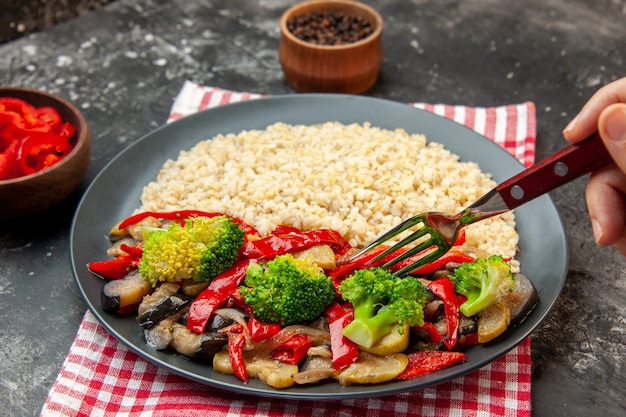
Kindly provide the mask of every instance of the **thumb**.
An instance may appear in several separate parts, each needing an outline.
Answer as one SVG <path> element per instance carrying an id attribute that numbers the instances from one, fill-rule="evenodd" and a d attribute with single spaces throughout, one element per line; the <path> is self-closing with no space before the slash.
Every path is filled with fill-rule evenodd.
<path id="1" fill-rule="evenodd" d="M 626 173 L 626 103 L 617 103 L 609 106 L 602 111 L 598 120 L 598 129 L 601 137 L 608 151 L 619 168 L 622 172 Z"/>

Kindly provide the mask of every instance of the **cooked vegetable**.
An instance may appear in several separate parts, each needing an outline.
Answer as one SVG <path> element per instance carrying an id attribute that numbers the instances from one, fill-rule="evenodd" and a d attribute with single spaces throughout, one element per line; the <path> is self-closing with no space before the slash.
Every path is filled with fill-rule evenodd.
<path id="1" fill-rule="evenodd" d="M 509 306 L 511 318 L 511 324 L 514 325 L 521 323 L 532 310 L 539 301 L 539 298 L 537 290 L 533 284 L 525 275 L 519 273 L 515 275 L 515 284 L 512 291 L 507 294 L 505 301 Z"/>
<path id="2" fill-rule="evenodd" d="M 408 354 L 408 364 L 406 368 L 397 378 L 402 380 L 411 379 L 432 373 L 451 366 L 458 363 L 468 360 L 468 356 L 462 352 L 436 351 L 421 351 Z"/>
<path id="3" fill-rule="evenodd" d="M 296 259 L 290 254 L 279 256 L 263 265 L 252 262 L 246 274 L 244 285 L 240 288 L 240 292 L 246 303 L 250 305 L 256 317 L 264 323 L 280 323 L 284 326 L 291 324 L 304 323 L 314 320 L 321 315 L 324 311 L 335 299 L 336 293 L 331 279 L 324 274 L 323 270 L 308 258 Z"/>
<path id="4" fill-rule="evenodd" d="M 127 276 L 121 279 L 109 281 L 103 286 L 101 294 L 101 302 L 102 308 L 106 311 L 122 314 L 126 314 L 135 313 L 144 296 L 152 292 L 152 288 L 139 274 L 135 273 Z"/>
<path id="5" fill-rule="evenodd" d="M 394 379 L 406 369 L 408 362 L 407 354 L 399 353 L 379 356 L 364 352 L 360 352 L 358 361 L 350 365 L 338 373 L 335 377 L 342 386 L 347 386 L 357 384 L 374 384 L 386 382 Z"/>
<path id="6" fill-rule="evenodd" d="M 172 328 L 172 338 L 170 343 L 170 347 L 180 354 L 192 359 L 203 362 L 212 361 L 215 353 L 221 350 L 227 343 L 227 336 L 219 332 L 209 332 L 200 334 L 190 331 L 183 325 L 179 323 L 173 323 Z"/>
<path id="7" fill-rule="evenodd" d="M 142 328 L 150 328 L 162 320 L 179 312 L 184 308 L 190 305 L 193 299 L 187 295 L 177 293 L 165 297 L 142 313 L 135 318 Z"/>
<path id="8" fill-rule="evenodd" d="M 154 287 L 161 281 L 177 282 L 187 278 L 191 278 L 198 282 L 210 281 L 222 272 L 229 268 L 237 259 L 241 248 L 244 242 L 244 231 L 230 218 L 226 216 L 217 216 L 212 218 L 202 217 L 196 217 L 186 218 L 183 225 L 173 221 L 167 229 L 149 229 L 143 245 L 143 255 L 139 269 L 142 276 Z"/>
<path id="9" fill-rule="evenodd" d="M 213 279 L 207 288 L 198 295 L 191 305 L 187 320 L 187 327 L 198 334 L 204 332 L 208 322 L 215 311 L 220 305 L 224 304 L 229 297 L 241 283 L 244 279 L 250 262 L 249 260 L 239 260 L 232 267 L 226 270 Z"/>
<path id="10" fill-rule="evenodd" d="M 511 291 L 515 283 L 515 278 L 511 271 L 510 266 L 500 255 L 493 255 L 488 258 L 479 258 L 472 262 L 463 264 L 452 273 L 449 277 L 455 285 L 455 291 L 468 298 L 460 307 L 460 312 L 467 316 L 474 316 L 489 306 L 495 303 Z"/>
<path id="11" fill-rule="evenodd" d="M 407 324 L 411 326 L 423 324 L 423 309 L 428 300 L 428 294 L 426 289 L 420 281 L 414 278 L 398 278 L 386 269 L 376 268 L 356 270 L 350 277 L 343 280 L 339 287 L 342 297 L 354 306 L 354 320 L 344 328 L 343 332 L 345 336 L 359 345 L 369 348 L 381 338 L 390 332 L 397 325 Z M 400 326 L 398 332 L 405 328 Z"/>
<path id="12" fill-rule="evenodd" d="M 495 303 L 490 305 L 481 311 L 477 324 L 478 343 L 487 343 L 499 336 L 507 329 L 510 323 L 510 310 L 507 304 L 504 301 L 500 300 Z"/>

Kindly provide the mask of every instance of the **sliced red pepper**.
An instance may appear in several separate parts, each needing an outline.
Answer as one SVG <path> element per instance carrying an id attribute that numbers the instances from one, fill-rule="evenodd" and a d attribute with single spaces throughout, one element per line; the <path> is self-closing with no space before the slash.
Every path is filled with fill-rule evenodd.
<path id="1" fill-rule="evenodd" d="M 129 245 L 124 243 L 120 245 L 120 249 L 124 252 L 138 259 L 140 259 L 143 254 L 142 243 L 139 244 L 134 246 Z"/>
<path id="2" fill-rule="evenodd" d="M 72 150 L 72 146 L 65 140 L 54 134 L 40 133 L 31 133 L 22 140 L 18 156 L 19 166 L 21 171 L 25 176 L 39 171 L 51 166 L 59 161 L 67 155 Z"/>
<path id="3" fill-rule="evenodd" d="M 14 178 L 20 176 L 16 162 L 19 146 L 20 145 L 19 141 L 13 141 L 0 155 L 0 180 L 6 180 Z"/>
<path id="4" fill-rule="evenodd" d="M 319 244 L 327 244 L 332 247 L 336 254 L 340 256 L 346 252 L 351 248 L 350 244 L 336 231 L 328 229 L 319 229 L 317 230 L 306 231 L 284 235 L 272 235 L 256 240 L 251 240 L 245 243 L 242 252 L 242 256 L 249 259 L 272 259 L 279 255 L 303 250 Z"/>
<path id="5" fill-rule="evenodd" d="M 205 327 L 214 310 L 227 301 L 233 292 L 241 283 L 245 277 L 247 269 L 250 263 L 250 260 L 239 260 L 231 267 L 213 279 L 207 288 L 200 293 L 193 302 L 188 313 L 187 324 L 187 328 L 197 333 L 204 333 Z"/>
<path id="6" fill-rule="evenodd" d="M 330 271 L 329 275 L 337 286 L 340 282 L 341 278 L 347 276 L 355 270 L 370 267 L 380 266 L 401 254 L 408 249 L 402 248 L 374 262 L 369 261 L 374 258 L 390 247 L 385 245 L 380 245 L 349 262 L 345 263 Z M 449 262 L 469 262 L 475 259 L 455 249 L 447 253 L 452 253 L 440 261 L 441 258 L 410 273 L 416 275 L 426 275 L 435 271 L 441 268 L 442 263 L 444 267 Z M 417 254 L 394 265 L 390 269 L 393 271 L 397 271 L 411 264 L 421 257 L 426 252 L 430 251 L 430 247 L 424 251 Z M 454 245 L 456 246 L 464 243 L 466 239 L 465 231 L 462 229 Z"/>
<path id="7" fill-rule="evenodd" d="M 355 343 L 344 336 L 343 331 L 344 327 L 353 320 L 353 310 L 346 310 L 335 302 L 326 309 L 325 313 L 329 319 L 329 326 L 331 343 L 332 361 L 334 370 L 340 370 L 357 361 L 358 359 L 358 347 Z"/>
<path id="8" fill-rule="evenodd" d="M 55 129 L 55 133 L 60 137 L 64 139 L 69 141 L 74 134 L 76 130 L 74 126 L 70 123 L 68 122 L 64 122 Z"/>
<path id="9" fill-rule="evenodd" d="M 468 361 L 468 356 L 462 352 L 438 351 L 420 351 L 418 352 L 410 353 L 408 356 L 409 361 L 407 367 L 397 378 L 401 380 L 411 379 L 432 373 L 444 369 L 461 362 Z"/>
<path id="10" fill-rule="evenodd" d="M 308 351 L 312 346 L 312 342 L 310 336 L 303 334 L 296 334 L 285 342 L 273 350 L 271 354 L 273 359 L 289 364 L 296 365 L 306 357 Z"/>
<path id="11" fill-rule="evenodd" d="M 427 331 L 432 342 L 437 343 L 441 342 L 443 343 L 444 342 L 444 338 L 439 332 L 437 328 L 430 322 L 424 322 L 422 326 L 418 326 Z"/>
<path id="12" fill-rule="evenodd" d="M 475 258 L 460 251 L 456 249 L 451 249 L 439 258 L 432 262 L 428 264 L 411 271 L 411 275 L 429 275 L 433 273 L 438 270 L 444 269 L 448 263 L 462 263 L 471 262 L 475 261 Z"/>
<path id="13" fill-rule="evenodd" d="M 61 117 L 57 110 L 52 107 L 48 106 L 43 106 L 35 109 L 35 116 L 38 121 L 43 124 L 47 126 L 52 130 L 56 129 L 57 127 L 61 125 L 62 121 Z"/>
<path id="14" fill-rule="evenodd" d="M 228 328 L 228 347 L 227 345 L 230 360 L 235 376 L 245 383 L 248 382 L 249 377 L 247 371 L 243 355 L 245 344 L 245 337 L 243 333 L 243 328 L 241 324 L 236 324 Z"/>
<path id="15" fill-rule="evenodd" d="M 458 338 L 459 322 L 459 305 L 457 295 L 455 291 L 454 283 L 449 278 L 441 278 L 433 281 L 429 284 L 429 289 L 443 301 L 447 329 L 446 333 L 446 337 L 442 340 L 445 346 L 450 350 L 455 346 Z"/>
<path id="16" fill-rule="evenodd" d="M 278 333 L 282 329 L 281 325 L 277 323 L 267 324 L 262 322 L 255 317 L 251 317 L 248 322 L 248 328 L 250 335 L 251 340 L 256 343 L 260 342 Z"/>
<path id="17" fill-rule="evenodd" d="M 190 217 L 214 217 L 225 215 L 221 213 L 201 211 L 201 210 L 188 209 L 166 212 L 160 212 L 148 211 L 135 214 L 123 220 L 118 226 L 120 230 L 132 225 L 136 224 L 148 217 L 154 217 L 159 219 L 163 219 L 177 221 L 183 221 Z M 243 229 L 246 234 L 259 235 L 259 232 L 252 226 L 238 218 L 228 216 Z"/>
<path id="18" fill-rule="evenodd" d="M 138 268 L 138 258 L 128 253 L 124 253 L 110 260 L 104 261 L 97 261 L 88 263 L 87 266 L 90 271 L 103 278 L 111 280 L 120 279 L 124 278 L 130 272 Z"/>

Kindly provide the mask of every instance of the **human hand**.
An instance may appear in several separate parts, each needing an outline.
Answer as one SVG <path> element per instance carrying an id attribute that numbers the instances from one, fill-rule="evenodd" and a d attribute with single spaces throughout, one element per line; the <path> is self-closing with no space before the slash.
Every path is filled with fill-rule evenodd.
<path id="1" fill-rule="evenodd" d="M 615 163 L 592 173 L 589 180 L 586 191 L 586 199 L 596 242 L 600 245 L 605 246 L 614 245 L 622 254 L 626 255 L 626 77 L 606 85 L 598 90 L 583 107 L 579 113 L 568 125 L 563 132 L 566 139 L 572 142 L 579 142 L 597 130 Z"/>

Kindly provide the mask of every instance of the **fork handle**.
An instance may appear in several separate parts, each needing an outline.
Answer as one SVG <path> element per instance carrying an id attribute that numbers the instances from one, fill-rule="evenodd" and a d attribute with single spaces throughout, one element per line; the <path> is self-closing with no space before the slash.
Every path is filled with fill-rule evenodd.
<path id="1" fill-rule="evenodd" d="M 497 186 L 495 190 L 498 192 L 510 210 L 514 209 L 583 175 L 598 169 L 611 162 L 612 158 L 603 143 L 597 131 L 585 140 L 568 146 Z"/>

